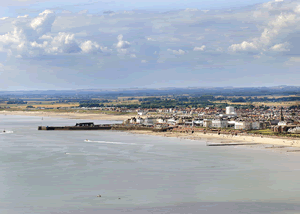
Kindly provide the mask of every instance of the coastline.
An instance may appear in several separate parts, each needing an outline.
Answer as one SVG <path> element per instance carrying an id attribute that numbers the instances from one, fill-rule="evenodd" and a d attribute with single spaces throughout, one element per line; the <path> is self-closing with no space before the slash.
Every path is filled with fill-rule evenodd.
<path id="1" fill-rule="evenodd" d="M 122 121 L 126 119 L 130 116 L 126 115 L 116 115 L 100 114 L 80 113 L 66 112 L 64 113 L 60 112 L 56 112 L 30 111 L 0 111 L 0 114 L 3 115 L 14 115 L 31 116 L 50 117 L 59 118 L 74 119 L 78 119 L 97 120 L 105 120 L 118 121 Z"/>
<path id="2" fill-rule="evenodd" d="M 193 134 L 189 133 L 167 132 L 157 132 L 145 131 L 136 130 L 132 131 L 127 131 L 134 134 L 143 134 L 155 136 L 172 137 L 184 139 L 195 140 L 200 140 L 205 141 L 209 144 L 233 144 L 240 143 L 248 147 L 250 146 L 253 147 L 257 146 L 265 148 L 278 149 L 276 150 L 287 152 L 300 152 L 297 148 L 300 147 L 300 140 L 296 139 L 274 138 L 266 136 L 260 137 L 261 136 L 241 135 L 233 136 L 229 135 L 210 133 L 205 134 L 201 132 L 194 132 Z M 291 150 L 294 146 L 295 150 Z"/>
<path id="3" fill-rule="evenodd" d="M 255 144 L 270 148 L 273 148 L 282 151 L 292 151 L 291 148 L 294 147 L 295 148 L 294 152 L 298 152 L 296 148 L 300 147 L 300 139 L 292 139 L 280 137 L 264 136 L 246 135 L 240 134 L 236 136 L 227 134 L 208 133 L 204 134 L 203 132 L 185 133 L 175 132 L 157 132 L 137 130 L 129 130 L 125 132 L 136 134 L 140 134 L 156 136 L 167 137 L 172 137 L 184 139 L 195 140 L 204 140 L 210 144 L 214 144 L 215 143 L 220 144 L 241 143 L 246 146 L 251 146 L 252 148 L 254 143 Z M 128 115 L 113 115 L 101 114 L 75 113 L 71 112 L 67 113 L 47 112 L 35 112 L 13 111 L 0 111 L 0 114 L 5 115 L 39 116 L 42 117 L 64 118 L 71 119 L 78 119 L 99 120 L 122 121 L 128 119 Z"/>

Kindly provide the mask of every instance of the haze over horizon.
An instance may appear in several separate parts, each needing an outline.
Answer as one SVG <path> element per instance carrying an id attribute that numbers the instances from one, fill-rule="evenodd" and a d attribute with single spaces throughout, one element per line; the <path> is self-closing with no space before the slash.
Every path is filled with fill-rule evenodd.
<path id="1" fill-rule="evenodd" d="M 148 1 L 124 0 L 117 3 L 109 0 L 99 1 L 84 1 L 14 0 L 0 4 L 0 90 L 47 90 L 141 88 L 194 87 L 264 87 L 285 85 L 299 86 L 300 45 L 298 41 L 300 26 L 300 2 L 293 0 L 277 0 L 267 1 L 261 0 L 237 2 L 232 0 L 224 1 L 220 0 L 212 2 L 207 0 L 197 1 L 190 0 L 186 1 Z"/>

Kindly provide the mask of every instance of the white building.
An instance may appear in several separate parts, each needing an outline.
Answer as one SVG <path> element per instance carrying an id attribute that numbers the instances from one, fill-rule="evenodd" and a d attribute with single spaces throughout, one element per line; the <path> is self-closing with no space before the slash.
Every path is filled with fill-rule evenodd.
<path id="1" fill-rule="evenodd" d="M 133 124 L 137 123 L 136 122 L 136 118 L 134 117 L 130 119 L 130 123 Z"/>
<path id="2" fill-rule="evenodd" d="M 166 123 L 167 122 L 166 119 L 162 118 L 158 118 L 157 121 L 157 123 Z"/>
<path id="3" fill-rule="evenodd" d="M 229 107 L 226 107 L 226 115 L 235 115 L 236 114 L 235 109 L 235 108 L 231 106 L 227 106 Z"/>
<path id="4" fill-rule="evenodd" d="M 230 128 L 234 128 L 235 127 L 235 123 L 237 122 L 233 121 L 228 121 L 228 127 Z"/>
<path id="5" fill-rule="evenodd" d="M 192 119 L 185 119 L 184 121 L 184 125 L 191 126 L 195 125 L 194 124 L 194 120 Z"/>
<path id="6" fill-rule="evenodd" d="M 212 120 L 206 119 L 204 119 L 203 122 L 203 127 L 207 127 L 208 128 L 212 127 Z"/>
<path id="7" fill-rule="evenodd" d="M 294 133 L 299 134 L 300 132 L 300 127 L 294 127 L 296 128 L 289 129 L 288 132 L 290 133 Z"/>
<path id="8" fill-rule="evenodd" d="M 285 121 L 282 121 L 278 122 L 278 125 L 281 126 L 286 126 L 287 124 L 287 122 Z"/>
<path id="9" fill-rule="evenodd" d="M 167 123 L 171 125 L 176 125 L 176 121 L 175 118 L 171 118 L 167 120 Z"/>
<path id="10" fill-rule="evenodd" d="M 212 120 L 212 127 L 217 128 L 227 128 L 228 124 L 228 121 L 219 119 L 214 119 L 216 120 Z"/>
<path id="11" fill-rule="evenodd" d="M 201 120 L 194 120 L 193 122 L 193 126 L 203 126 L 203 121 Z"/>
<path id="12" fill-rule="evenodd" d="M 144 123 L 144 119 L 140 117 L 139 116 L 136 120 L 136 123 L 139 124 L 143 124 Z"/>
<path id="13" fill-rule="evenodd" d="M 239 121 L 235 122 L 235 129 L 244 130 L 251 130 L 252 128 L 252 123 L 247 121 Z"/>

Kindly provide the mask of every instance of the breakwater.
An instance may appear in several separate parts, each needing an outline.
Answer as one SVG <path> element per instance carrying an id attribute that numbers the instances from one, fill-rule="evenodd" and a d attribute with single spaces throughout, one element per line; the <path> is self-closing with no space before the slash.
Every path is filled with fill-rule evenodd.
<path id="1" fill-rule="evenodd" d="M 121 131 L 134 130 L 140 130 L 158 132 L 164 132 L 170 130 L 172 130 L 172 127 L 159 127 L 149 126 L 131 125 L 127 125 L 111 124 L 107 124 L 95 125 L 92 123 L 78 123 L 74 126 L 40 126 L 39 125 L 38 130 L 49 131 L 56 131 L 54 130 L 61 131 L 71 131 L 90 130 L 117 130 Z"/>

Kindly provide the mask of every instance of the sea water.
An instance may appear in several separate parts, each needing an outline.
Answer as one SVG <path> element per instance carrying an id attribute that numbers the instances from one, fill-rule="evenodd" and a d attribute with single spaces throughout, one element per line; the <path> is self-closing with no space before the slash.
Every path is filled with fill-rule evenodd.
<path id="1" fill-rule="evenodd" d="M 56 126 L 71 125 L 83 121 L 65 119 L 0 115 L 0 214 L 90 213 L 225 213 L 300 213 L 300 154 L 289 155 L 265 149 L 255 149 L 239 147 L 209 147 L 205 145 L 205 141 L 196 141 L 135 134 L 125 132 L 111 131 L 38 131 L 37 127 L 41 125 Z M 97 124 L 102 123 L 114 123 L 107 121 L 92 121 Z"/>

